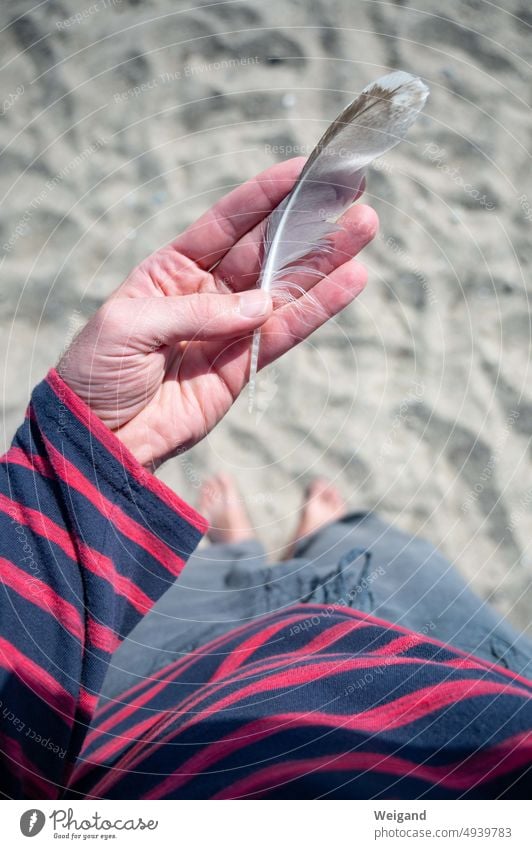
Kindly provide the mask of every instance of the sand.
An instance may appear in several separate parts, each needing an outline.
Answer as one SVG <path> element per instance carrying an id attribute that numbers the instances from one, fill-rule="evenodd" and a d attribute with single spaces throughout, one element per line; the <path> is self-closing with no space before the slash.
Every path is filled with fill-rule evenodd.
<path id="1" fill-rule="evenodd" d="M 503 9 L 481 0 L 424 3 L 333 0 L 201 3 L 94 0 L 34 4 L 10 0 L 1 7 L 2 104 L 0 109 L 1 273 L 1 344 L 5 441 L 10 442 L 34 384 L 44 376 L 77 329 L 138 261 L 174 236 L 227 190 L 274 162 L 309 150 L 332 118 L 368 82 L 395 67 L 419 74 L 432 89 L 428 107 L 406 141 L 368 173 L 366 200 L 380 213 L 381 234 L 363 255 L 369 271 L 369 287 L 355 304 L 262 376 L 259 416 L 248 417 L 244 397 L 206 441 L 161 469 L 161 478 L 194 504 L 202 481 L 217 469 L 236 475 L 254 520 L 274 556 L 294 526 L 305 483 L 318 473 L 334 478 L 353 508 L 376 509 L 397 525 L 428 538 L 443 550 L 484 598 L 489 598 L 522 629 L 531 622 L 532 518 L 530 344 L 530 232 L 532 216 L 529 151 L 532 123 L 529 107 L 532 14 L 524 0 L 505 0 Z"/>

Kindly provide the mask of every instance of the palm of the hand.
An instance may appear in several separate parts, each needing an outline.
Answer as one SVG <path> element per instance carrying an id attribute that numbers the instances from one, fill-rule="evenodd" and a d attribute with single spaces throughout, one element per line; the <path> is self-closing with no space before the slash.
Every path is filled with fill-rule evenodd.
<path id="1" fill-rule="evenodd" d="M 236 398 L 245 382 L 250 339 L 241 338 L 216 342 L 195 340 L 162 347 L 144 354 L 138 360 L 135 382 L 139 392 L 139 409 L 119 430 L 119 435 L 136 444 L 146 438 L 155 444 L 157 456 L 161 459 L 196 443 L 224 416 Z M 206 272 L 194 262 L 172 248 L 167 248 L 143 262 L 117 291 L 115 298 L 145 298 L 200 294 L 227 293 L 228 285 L 219 274 Z M 239 291 L 247 287 L 241 277 L 233 280 L 231 286 Z"/>
<path id="2" fill-rule="evenodd" d="M 284 162 L 242 185 L 221 200 L 170 245 L 152 255 L 134 270 L 79 336 L 58 366 L 61 376 L 130 449 L 141 463 L 152 466 L 200 440 L 225 414 L 246 383 L 250 354 L 250 328 L 263 325 L 259 368 L 274 360 L 351 302 L 365 285 L 366 271 L 352 259 L 376 232 L 376 216 L 369 207 L 357 206 L 347 212 L 326 256 L 325 278 L 306 281 L 313 289 L 311 302 L 307 295 L 260 318 L 234 318 L 236 296 L 225 303 L 232 304 L 232 320 L 220 319 L 220 300 L 215 298 L 219 315 L 211 324 L 205 297 L 255 288 L 260 270 L 262 231 L 266 217 L 292 187 L 303 163 L 302 159 Z M 189 323 L 182 334 L 184 313 Z"/>

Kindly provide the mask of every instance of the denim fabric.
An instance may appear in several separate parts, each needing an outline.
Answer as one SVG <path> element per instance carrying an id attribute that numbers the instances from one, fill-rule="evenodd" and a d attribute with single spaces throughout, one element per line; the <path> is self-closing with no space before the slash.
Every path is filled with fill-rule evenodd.
<path id="1" fill-rule="evenodd" d="M 235 545 L 213 545 L 200 549 L 191 557 L 179 579 L 128 637 L 113 657 L 102 695 L 112 697 L 211 639 L 259 616 L 301 602 L 345 605 L 439 640 L 532 678 L 532 643 L 514 630 L 501 614 L 471 591 L 456 569 L 428 542 L 400 531 L 371 513 L 354 513 L 299 542 L 291 561 L 268 565 L 265 549 L 254 539 Z"/>

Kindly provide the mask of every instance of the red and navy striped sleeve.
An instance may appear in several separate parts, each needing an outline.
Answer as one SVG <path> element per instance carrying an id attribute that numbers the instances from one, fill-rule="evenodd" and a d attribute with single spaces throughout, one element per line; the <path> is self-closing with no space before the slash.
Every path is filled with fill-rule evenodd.
<path id="1" fill-rule="evenodd" d="M 0 498 L 0 693 L 2 793 L 12 797 L 167 798 L 529 798 L 532 787 L 532 682 L 437 641 L 345 607 L 304 604 L 273 612 L 226 634 L 168 666 L 95 711 L 96 702 L 111 652 L 174 580 L 205 529 L 204 520 L 141 466 L 53 371 L 34 392 L 26 419 L 1 465 Z"/>
<path id="2" fill-rule="evenodd" d="M 345 607 L 304 604 L 273 613 L 222 636 L 168 666 L 99 709 L 76 768 L 69 793 L 95 798 L 200 799 L 273 798 L 449 799 L 460 798 L 530 798 L 532 787 L 532 683 L 499 667 L 460 652 L 429 638 Z"/>
<path id="3" fill-rule="evenodd" d="M 206 529 L 205 520 L 151 474 L 142 468 L 124 446 L 53 371 L 34 390 L 26 416 L 0 466 L 0 728 L 1 792 L 10 797 L 55 798 L 63 792 L 89 727 L 111 654 L 120 642 L 175 580 Z"/>

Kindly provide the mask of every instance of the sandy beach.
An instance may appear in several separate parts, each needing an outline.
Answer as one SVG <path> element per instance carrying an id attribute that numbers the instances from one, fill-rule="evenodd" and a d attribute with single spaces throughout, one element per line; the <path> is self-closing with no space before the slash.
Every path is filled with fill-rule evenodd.
<path id="1" fill-rule="evenodd" d="M 160 477 L 193 504 L 203 480 L 220 469 L 235 474 L 260 535 L 275 558 L 295 524 L 304 486 L 317 473 L 334 479 L 354 509 L 374 509 L 400 527 L 430 539 L 455 563 L 474 588 L 523 630 L 530 625 L 532 605 L 531 342 L 530 280 L 532 215 L 530 77 L 532 14 L 523 0 L 505 0 L 504 9 L 478 0 L 461 0 L 446 7 L 432 0 L 419 4 L 331 0 L 199 3 L 165 0 L 78 0 L 40 4 L 9 0 L 1 8 L 0 205 L 0 335 L 4 444 L 8 444 L 24 413 L 31 389 L 48 372 L 77 330 L 134 265 L 191 223 L 221 195 L 276 161 L 310 151 L 331 120 L 367 83 L 394 68 L 418 74 L 432 90 L 427 106 L 405 142 L 369 169 L 365 199 L 380 214 L 381 232 L 361 257 L 369 269 L 368 289 L 343 314 L 259 377 L 259 409 L 250 417 L 244 396 L 208 439 L 161 469 Z"/>

